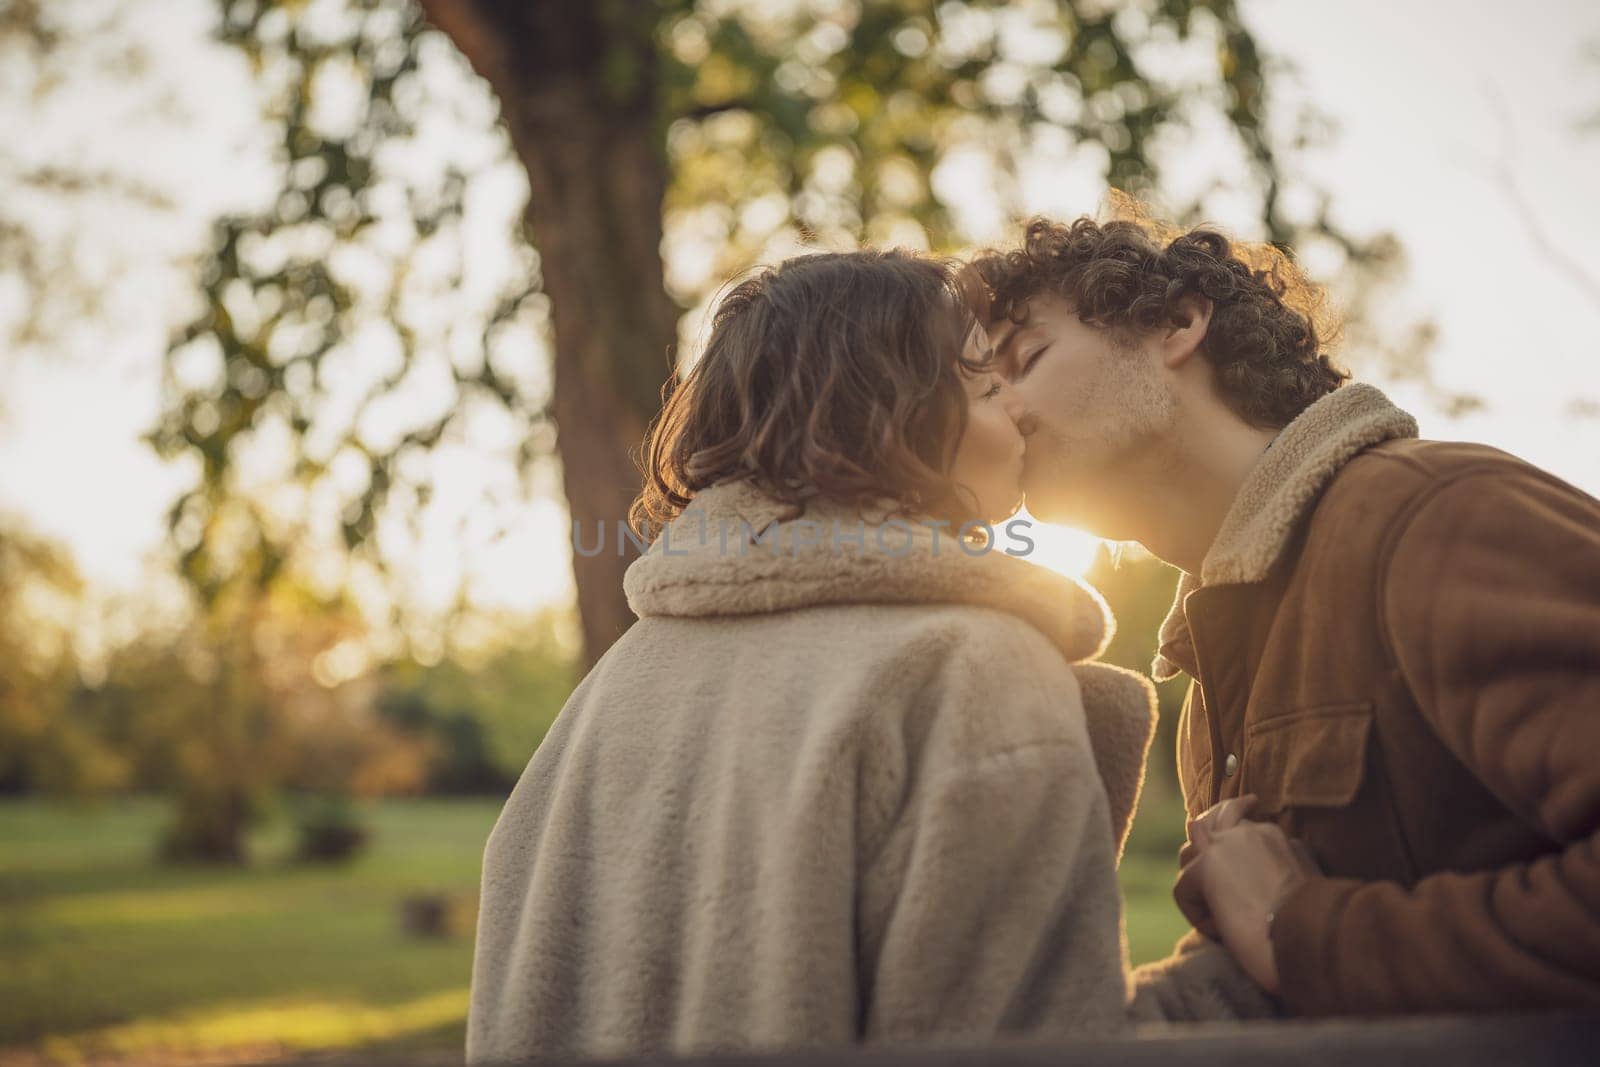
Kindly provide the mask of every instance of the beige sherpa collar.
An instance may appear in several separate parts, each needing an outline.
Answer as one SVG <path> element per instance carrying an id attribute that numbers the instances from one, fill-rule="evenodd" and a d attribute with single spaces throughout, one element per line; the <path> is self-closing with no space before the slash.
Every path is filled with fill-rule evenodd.
<path id="1" fill-rule="evenodd" d="M 623 588 L 636 615 L 697 616 L 765 613 L 822 604 L 939 602 L 972 604 L 1007 611 L 1026 620 L 1051 639 L 1070 663 L 1090 659 L 1101 653 L 1113 634 L 1113 620 L 1103 600 L 1088 586 L 1004 552 L 1005 538 L 980 556 L 960 546 L 948 526 L 937 530 L 912 520 L 891 518 L 887 507 L 852 508 L 813 498 L 802 516 L 784 521 L 785 506 L 745 481 L 726 481 L 703 491 L 626 572 Z"/>
<path id="2" fill-rule="evenodd" d="M 1199 577 L 1185 573 L 1180 580 L 1173 606 L 1160 629 L 1158 652 L 1151 671 L 1158 682 L 1177 676 L 1181 668 L 1168 654 L 1174 652 L 1193 658 L 1183 604 L 1189 594 L 1202 586 L 1252 583 L 1264 580 L 1284 549 L 1298 523 L 1341 467 L 1359 452 L 1387 440 L 1417 436 L 1418 428 L 1413 417 L 1393 404 L 1379 389 L 1365 383 L 1348 384 L 1311 405 L 1286 427 L 1253 468 L 1234 501 L 1203 563 Z"/>

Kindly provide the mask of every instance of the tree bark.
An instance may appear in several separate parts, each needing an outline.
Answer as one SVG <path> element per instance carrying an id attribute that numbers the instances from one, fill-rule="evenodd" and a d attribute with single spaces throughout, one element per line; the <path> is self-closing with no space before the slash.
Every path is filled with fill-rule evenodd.
<path id="1" fill-rule="evenodd" d="M 518 0 L 421 0 L 428 19 L 451 39 L 497 94 L 516 153 L 526 167 L 531 188 L 526 222 L 539 257 L 554 333 L 553 413 L 566 497 L 587 551 L 603 529 L 603 551 L 573 556 L 586 662 L 591 666 L 634 620 L 622 593 L 622 575 L 636 552 L 617 530 L 642 482 L 635 459 L 671 368 L 678 310 L 665 291 L 661 259 L 662 203 L 668 181 L 656 66 L 656 5 L 639 0 L 600 4 Z"/>

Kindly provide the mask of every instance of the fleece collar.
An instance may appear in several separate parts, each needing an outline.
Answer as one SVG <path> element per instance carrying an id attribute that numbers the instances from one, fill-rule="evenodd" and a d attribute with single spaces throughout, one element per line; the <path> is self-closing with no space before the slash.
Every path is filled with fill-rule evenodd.
<path id="1" fill-rule="evenodd" d="M 887 503 L 857 508 L 812 497 L 803 515 L 788 519 L 786 506 L 744 480 L 729 480 L 702 491 L 625 573 L 624 588 L 630 606 L 637 616 L 703 616 L 755 614 L 834 604 L 962 603 L 1002 610 L 1021 617 L 1050 638 L 1069 663 L 1097 657 L 1112 637 L 1114 623 L 1102 598 L 1087 585 L 1003 552 L 1009 543 L 1002 532 L 998 544 L 979 556 L 960 546 L 948 526 L 936 531 L 910 518 L 894 519 Z"/>
<path id="2" fill-rule="evenodd" d="M 1183 605 L 1189 594 L 1205 586 L 1254 583 L 1264 580 L 1282 553 L 1300 520 L 1310 512 L 1323 489 L 1347 462 L 1362 451 L 1388 440 L 1418 436 L 1416 419 L 1393 404 L 1379 389 L 1367 384 L 1353 382 L 1313 403 L 1283 430 L 1252 469 L 1231 507 L 1197 575 L 1183 574 L 1171 609 L 1161 627 L 1152 673 L 1159 682 L 1175 677 L 1193 658 L 1192 642 Z"/>

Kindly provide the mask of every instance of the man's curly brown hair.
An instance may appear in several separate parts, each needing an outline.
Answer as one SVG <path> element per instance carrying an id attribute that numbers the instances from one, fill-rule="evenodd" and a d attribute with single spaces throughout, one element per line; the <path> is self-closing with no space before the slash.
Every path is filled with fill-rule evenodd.
<path id="1" fill-rule="evenodd" d="M 1201 351 L 1215 369 L 1219 391 L 1231 410 L 1253 426 L 1279 429 L 1350 376 L 1325 353 L 1337 330 L 1322 289 L 1307 280 L 1289 258 L 1271 246 L 1236 243 L 1214 230 L 1173 231 L 1141 216 L 1100 223 L 1083 216 L 1068 224 L 1037 217 L 1027 224 L 1021 248 L 982 254 L 971 264 L 990 292 L 989 322 L 1026 322 L 1029 300 L 1044 293 L 1064 298 L 1086 324 L 1112 330 L 1118 340 L 1185 321 L 1179 312 L 1179 300 L 1197 294 L 1214 305 Z"/>

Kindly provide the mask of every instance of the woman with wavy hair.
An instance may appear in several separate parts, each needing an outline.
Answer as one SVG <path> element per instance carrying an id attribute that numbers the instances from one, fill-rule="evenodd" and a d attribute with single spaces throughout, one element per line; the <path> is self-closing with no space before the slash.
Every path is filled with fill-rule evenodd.
<path id="1" fill-rule="evenodd" d="M 995 529 L 1019 508 L 1023 449 L 1014 394 L 992 367 L 980 318 L 950 265 L 902 252 L 863 252 L 797 257 L 735 285 L 717 307 L 705 351 L 671 396 L 648 440 L 646 482 L 631 519 L 651 545 L 625 576 L 636 623 L 579 684 L 509 799 L 486 848 L 468 1039 L 471 1062 L 553 1055 L 675 1054 L 937 1039 L 980 1040 L 1008 1033 L 1059 1036 L 1113 1032 L 1128 1018 L 1130 995 L 1115 869 L 1138 793 L 1155 714 L 1150 685 L 1134 674 L 1087 664 L 1108 642 L 1113 621 L 1092 589 L 1025 561 L 1026 534 Z M 1144 1012 L 1221 1015 L 1223 959 L 1147 996 Z"/>

